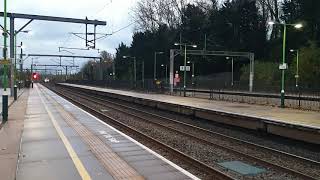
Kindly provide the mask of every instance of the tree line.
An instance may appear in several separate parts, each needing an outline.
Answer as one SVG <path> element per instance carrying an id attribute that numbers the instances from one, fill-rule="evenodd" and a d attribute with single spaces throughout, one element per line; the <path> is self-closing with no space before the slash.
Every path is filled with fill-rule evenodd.
<path id="1" fill-rule="evenodd" d="M 287 26 L 286 61 L 289 66 L 286 78 L 289 85 L 294 84 L 296 71 L 296 53 L 291 53 L 290 49 L 299 50 L 299 80 L 302 86 L 314 88 L 320 87 L 320 53 L 320 1 L 316 0 L 226 0 L 222 1 L 212 0 L 155 0 L 151 1 L 145 0 L 139 0 L 134 10 L 135 29 L 130 46 L 120 43 L 116 50 L 116 54 L 114 59 L 117 79 L 132 79 L 133 68 L 131 59 L 123 59 L 123 56 L 129 56 L 136 57 L 137 63 L 138 79 L 142 68 L 142 60 L 145 67 L 145 78 L 153 79 L 154 52 L 165 52 L 157 57 L 157 76 L 163 76 L 160 64 L 169 64 L 169 50 L 179 48 L 174 46 L 174 42 L 180 42 L 197 45 L 197 49 L 203 49 L 217 51 L 254 52 L 256 61 L 255 84 L 278 85 L 280 80 L 280 72 L 278 68 L 282 55 L 283 25 L 268 25 L 270 21 L 283 24 L 292 24 L 301 23 L 304 28 L 296 29 L 292 26 Z M 189 56 L 190 60 L 197 63 L 196 75 L 202 76 L 229 71 L 225 57 Z M 237 81 L 247 81 L 248 61 L 243 58 L 236 58 Z M 181 64 L 183 56 L 177 56 L 177 62 Z"/>

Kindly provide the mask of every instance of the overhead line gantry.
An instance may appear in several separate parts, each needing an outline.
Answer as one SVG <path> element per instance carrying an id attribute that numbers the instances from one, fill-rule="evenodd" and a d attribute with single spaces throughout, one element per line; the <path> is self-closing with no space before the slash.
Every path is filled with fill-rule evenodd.
<path id="1" fill-rule="evenodd" d="M 6 13 L 7 17 L 11 18 L 10 19 L 10 30 L 11 31 L 7 32 L 10 36 L 10 47 L 11 69 L 11 75 L 10 77 L 11 81 L 10 85 L 11 89 L 11 96 L 13 96 L 14 82 L 14 68 L 13 64 L 14 54 L 14 41 L 15 35 L 19 33 L 34 20 L 49 21 L 55 22 L 74 23 L 81 24 L 85 24 L 86 46 L 87 47 L 89 43 L 91 43 L 90 48 L 91 48 L 95 49 L 96 43 L 95 35 L 96 31 L 96 27 L 99 25 L 104 26 L 106 25 L 106 21 L 90 20 L 86 17 L 85 19 L 81 19 L 71 18 L 53 16 L 35 15 L 30 14 L 10 13 Z M 15 29 L 14 23 L 15 19 L 29 19 L 29 21 L 18 30 L 16 32 Z M 93 33 L 88 33 L 88 25 L 93 25 L 94 31 Z M 20 71 L 22 71 L 23 70 L 22 61 L 20 61 Z M 4 12 L 0 12 L 0 16 L 2 17 L 4 16 Z M 90 36 L 94 35 L 94 39 L 89 39 L 89 35 Z"/>

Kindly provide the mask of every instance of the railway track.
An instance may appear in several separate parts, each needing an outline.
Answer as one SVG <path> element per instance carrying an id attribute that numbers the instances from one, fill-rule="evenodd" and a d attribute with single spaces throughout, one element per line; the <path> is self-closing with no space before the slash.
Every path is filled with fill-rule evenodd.
<path id="1" fill-rule="evenodd" d="M 309 166 L 308 168 L 316 167 L 317 165 L 319 168 L 320 163 L 312 160 L 276 150 L 232 137 L 222 134 L 210 131 L 196 126 L 181 122 L 177 121 L 177 120 L 162 116 L 142 110 L 137 108 L 107 100 L 103 98 L 93 95 L 85 94 L 77 90 L 77 95 L 72 92 L 59 89 L 64 92 L 63 93 L 71 96 L 75 96 L 79 97 L 83 100 L 98 104 L 108 108 L 139 119 L 151 124 L 162 127 L 174 132 L 196 140 L 224 150 L 242 157 L 249 161 L 255 162 L 267 167 L 271 167 L 274 169 L 280 170 L 293 175 L 302 179 L 316 179 L 317 174 L 307 173 L 288 167 L 285 167 L 284 164 L 276 164 L 271 161 L 267 160 L 270 156 L 273 158 L 284 158 L 284 157 L 292 159 L 291 162 L 298 161 Z M 248 152 L 243 152 L 238 149 L 245 146 L 247 146 L 246 148 L 251 148 L 257 151 L 261 151 L 269 155 L 263 158 L 258 157 L 253 155 L 249 155 Z M 218 137 L 221 139 L 226 139 L 231 142 L 233 142 L 228 144 L 237 144 L 236 148 L 229 145 L 219 143 L 210 141 L 206 137 Z M 204 136 L 198 137 L 200 132 Z"/>
<path id="2" fill-rule="evenodd" d="M 191 166 L 198 170 L 202 173 L 206 173 L 205 174 L 206 179 L 229 180 L 234 180 L 236 179 L 227 174 L 219 170 L 209 166 L 200 161 L 199 161 L 184 153 L 161 142 L 140 131 L 137 130 L 121 122 L 92 107 L 91 107 L 84 103 L 76 99 L 66 95 L 66 94 L 70 95 L 70 93 L 66 92 L 60 93 L 62 92 L 51 88 L 52 91 L 70 101 L 85 109 L 90 112 L 99 117 L 103 120 L 107 120 L 121 129 L 132 134 L 141 138 L 145 141 L 167 152 L 190 166 Z"/>

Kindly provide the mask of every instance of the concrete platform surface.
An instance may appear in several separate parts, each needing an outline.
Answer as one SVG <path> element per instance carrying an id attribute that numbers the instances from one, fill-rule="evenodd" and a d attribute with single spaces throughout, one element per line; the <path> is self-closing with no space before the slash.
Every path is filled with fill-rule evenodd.
<path id="1" fill-rule="evenodd" d="M 99 179 L 103 180 L 114 179 L 197 179 L 196 177 L 119 131 L 98 119 L 57 95 L 40 84 L 35 84 L 34 89 L 31 89 L 24 123 L 24 128 L 21 141 L 21 147 L 17 172 L 16 177 L 17 180 L 41 180 L 66 179 L 70 180 L 83 179 Z"/>
<path id="2" fill-rule="evenodd" d="M 239 115 L 251 117 L 256 117 L 272 121 L 279 122 L 320 129 L 320 112 L 314 111 L 306 111 L 294 109 L 286 108 L 280 108 L 276 107 L 259 105 L 230 102 L 218 101 L 197 98 L 173 96 L 160 94 L 147 94 L 130 91 L 119 90 L 103 88 L 73 84 L 61 83 L 61 84 L 70 86 L 79 87 L 112 93 L 121 95 L 128 96 L 169 103 L 192 107 L 221 112 Z"/>
<path id="3" fill-rule="evenodd" d="M 21 137 L 23 129 L 24 119 L 27 106 L 28 94 L 29 94 L 27 88 L 24 93 L 20 97 L 17 101 L 15 101 L 9 109 L 8 116 L 8 121 L 4 124 L 2 124 L 2 128 L 0 130 L 0 180 L 14 180 L 15 178 L 17 163 L 20 146 Z"/>

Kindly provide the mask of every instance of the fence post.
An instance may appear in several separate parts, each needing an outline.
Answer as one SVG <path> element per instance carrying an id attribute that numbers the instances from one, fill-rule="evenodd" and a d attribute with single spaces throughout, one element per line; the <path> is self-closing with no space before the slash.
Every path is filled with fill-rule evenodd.
<path id="1" fill-rule="evenodd" d="M 299 86 L 298 88 L 298 103 L 299 109 L 301 106 L 301 91 Z"/>

